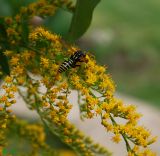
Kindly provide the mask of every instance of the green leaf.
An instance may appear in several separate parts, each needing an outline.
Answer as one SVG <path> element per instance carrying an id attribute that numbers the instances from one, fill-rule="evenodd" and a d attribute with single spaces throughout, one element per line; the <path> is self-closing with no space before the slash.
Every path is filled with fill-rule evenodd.
<path id="1" fill-rule="evenodd" d="M 0 66 L 3 72 L 4 73 L 8 75 L 10 74 L 10 71 L 7 57 L 3 54 L 3 50 L 6 49 L 7 45 L 8 47 L 7 36 L 6 31 L 4 25 L 3 26 L 4 22 L 4 18 L 0 18 L 0 43 L 1 41 L 0 50 Z M 1 76 L 0 78 L 1 80 Z"/>
<path id="2" fill-rule="evenodd" d="M 6 56 L 1 52 L 0 53 L 0 65 L 2 69 L 3 72 L 8 75 L 10 74 L 10 71 L 8 61 Z"/>
<path id="3" fill-rule="evenodd" d="M 91 22 L 94 9 L 96 6 L 100 1 L 101 0 L 77 0 L 75 11 L 73 15 L 72 20 L 69 31 L 67 38 L 68 40 L 72 42 L 76 40 L 82 36 L 86 31 L 90 25 Z"/>
<path id="4" fill-rule="evenodd" d="M 24 43 L 27 43 L 28 41 L 29 29 L 28 20 L 24 19 L 26 20 L 23 20 L 22 25 L 22 39 Z"/>
<path id="5" fill-rule="evenodd" d="M 7 35 L 6 31 L 5 26 L 4 27 L 5 22 L 4 18 L 0 17 L 0 38 L 1 36 L 0 41 L 6 39 Z"/>

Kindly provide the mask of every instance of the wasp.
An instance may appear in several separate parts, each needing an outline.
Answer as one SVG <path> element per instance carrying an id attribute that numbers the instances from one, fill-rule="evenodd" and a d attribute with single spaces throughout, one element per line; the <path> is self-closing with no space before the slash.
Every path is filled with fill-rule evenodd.
<path id="1" fill-rule="evenodd" d="M 79 62 L 84 62 L 83 59 L 84 57 L 85 59 L 86 54 L 83 52 L 79 50 L 80 51 L 76 51 L 73 55 L 72 54 L 68 60 L 63 62 L 60 66 L 58 72 L 60 73 L 64 72 L 70 68 L 74 68 L 81 65 L 76 64 Z"/>

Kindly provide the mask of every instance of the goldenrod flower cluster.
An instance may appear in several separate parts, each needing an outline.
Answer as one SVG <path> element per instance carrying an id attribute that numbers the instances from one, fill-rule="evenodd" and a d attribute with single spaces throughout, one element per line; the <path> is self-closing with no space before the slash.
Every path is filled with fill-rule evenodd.
<path id="1" fill-rule="evenodd" d="M 50 0 L 52 1 L 44 0 L 38 0 L 38 1 L 31 3 L 28 5 L 20 8 L 20 10 L 18 14 L 12 17 L 10 17 L 0 18 L 4 23 L 6 31 L 5 38 L 1 38 L 2 42 L 6 42 L 5 40 L 7 37 L 7 43 L 14 48 L 15 48 L 16 45 L 18 49 L 19 44 L 20 45 L 23 47 L 28 39 L 27 40 L 28 34 L 28 32 L 32 29 L 33 29 L 32 21 L 34 17 L 41 17 L 42 19 L 48 16 L 54 15 L 58 9 L 56 8 L 61 6 L 61 7 L 70 11 L 72 11 L 74 10 L 74 6 L 70 0 Z"/>
<path id="2" fill-rule="evenodd" d="M 26 7 L 22 7 L 20 11 L 20 16 L 24 16 L 27 15 L 27 17 L 39 16 L 42 17 L 49 16 L 54 14 L 56 10 L 56 6 L 53 4 L 52 3 L 52 2 L 45 0 L 41 0 L 34 2 L 30 4 Z"/>
<path id="3" fill-rule="evenodd" d="M 72 1 L 68 0 L 53 0 L 52 2 L 54 5 L 59 7 L 65 10 L 67 9 L 68 10 L 71 12 L 75 10 L 75 6 L 74 6 Z"/>
<path id="4" fill-rule="evenodd" d="M 55 151 L 50 147 L 46 144 L 46 137 L 44 129 L 42 125 L 41 124 L 29 123 L 28 123 L 23 120 L 17 119 L 13 121 L 15 122 L 10 121 L 8 127 L 6 134 L 6 136 L 13 137 L 13 138 L 16 136 L 17 141 L 21 140 L 21 143 L 20 148 L 18 144 L 15 150 L 19 150 L 19 151 L 18 155 L 22 155 L 29 156 L 27 155 L 36 156 L 45 154 L 48 156 L 56 156 L 58 155 L 58 151 Z M 22 146 L 25 150 L 25 146 L 28 146 L 26 147 L 30 149 L 24 153 L 24 151 L 22 151 Z M 10 143 L 9 142 L 7 146 L 9 146 Z M 12 135 L 11 133 L 12 131 Z M 14 134 L 15 133 L 17 134 Z"/>
<path id="5" fill-rule="evenodd" d="M 150 155 L 155 155 L 146 147 L 156 141 L 156 137 L 151 137 L 151 133 L 142 126 L 137 125 L 137 122 L 141 115 L 136 112 L 135 106 L 131 105 L 124 105 L 122 101 L 114 97 L 115 85 L 110 76 L 106 74 L 106 68 L 102 66 L 97 65 L 93 57 L 87 52 L 85 60 L 79 67 L 69 69 L 63 73 L 58 72 L 59 67 L 64 57 L 69 57 L 78 49 L 64 45 L 60 37 L 47 31 L 40 27 L 32 32 L 29 36 L 30 43 L 30 47 L 22 52 L 22 55 L 16 54 L 12 54 L 15 52 L 5 52 L 6 55 L 12 53 L 10 57 L 10 63 L 12 67 L 12 73 L 16 78 L 17 83 L 27 88 L 27 92 L 23 95 L 32 108 L 36 109 L 40 115 L 42 119 L 55 134 L 61 137 L 62 140 L 73 148 L 85 155 L 94 155 L 95 151 L 90 150 L 93 148 L 88 148 L 89 141 L 68 121 L 67 117 L 72 107 L 68 100 L 68 96 L 70 93 L 71 89 L 76 89 L 79 93 L 79 105 L 82 118 L 93 118 L 99 116 L 101 117 L 101 124 L 107 129 L 105 130 L 113 133 L 112 141 L 119 143 L 123 137 L 129 155 L 147 155 L 143 153 Z M 39 80 L 35 79 L 27 72 L 35 73 L 43 77 Z M 46 91 L 42 93 L 39 89 L 41 83 L 46 87 Z M 119 118 L 123 119 L 123 123 L 121 124 L 116 121 Z M 98 147 L 98 152 L 107 153 L 107 152 Z M 37 71 L 35 72 L 34 68 L 29 68 L 35 64 L 36 69 L 38 67 Z M 24 78 L 20 84 L 18 78 Z M 39 64 L 36 64 L 37 60 L 36 59 L 40 60 Z M 22 64 L 26 59 L 26 65 Z M 142 147 L 147 150 L 143 151 Z M 135 143 L 135 147 L 131 145 Z M 29 61 L 30 58 L 33 62 Z"/>
<path id="6" fill-rule="evenodd" d="M 92 155 L 96 152 L 100 154 L 105 154 L 109 155 L 109 154 L 105 149 L 98 146 L 96 146 L 93 144 L 91 139 L 86 137 L 80 132 L 68 121 L 67 116 L 70 111 L 70 110 L 72 107 L 67 98 L 68 94 L 69 94 L 67 88 L 68 90 L 68 84 L 65 82 L 60 84 L 58 85 L 60 86 L 52 88 L 49 92 L 42 97 L 42 102 L 44 109 L 43 107 L 43 112 L 49 112 L 48 115 L 49 121 L 47 121 L 51 124 L 54 124 L 54 131 L 57 132 L 57 133 L 65 143 L 69 145 L 73 148 L 75 148 L 77 152 L 81 153 L 83 155 Z M 94 149 L 90 148 L 93 147 L 94 147 Z"/>
<path id="7" fill-rule="evenodd" d="M 74 126 L 68 121 L 67 117 L 72 107 L 68 100 L 68 96 L 70 93 L 70 85 L 68 81 L 65 76 L 58 73 L 59 66 L 60 62 L 58 57 L 61 59 L 65 56 L 63 52 L 62 46 L 63 46 L 59 36 L 53 35 L 41 28 L 37 28 L 33 33 L 31 33 L 29 38 L 31 43 L 28 51 L 27 48 L 21 52 L 23 53 L 20 55 L 10 51 L 4 51 L 5 54 L 10 60 L 11 73 L 15 79 L 15 83 L 19 86 L 25 88 L 26 92 L 19 90 L 20 93 L 30 108 L 37 110 L 41 117 L 43 122 L 49 127 L 51 131 L 57 135 L 67 144 L 72 147 L 76 151 L 82 155 L 86 155 L 90 156 L 95 154 L 93 153 L 98 153 L 101 155 L 110 155 L 110 153 L 105 149 L 97 144 L 94 144 L 90 138 L 86 137 Z M 39 51 L 40 50 L 44 51 L 44 53 L 40 52 L 36 53 L 34 50 L 38 45 L 39 40 L 44 43 L 49 42 L 52 49 L 49 49 L 49 47 L 39 47 Z M 41 92 L 39 89 L 41 82 L 47 88 L 46 92 Z M 42 76 L 42 78 L 38 80 L 34 78 L 32 74 L 36 74 Z M 74 52 L 72 50 L 68 50 L 68 54 L 69 53 Z M 37 60 L 36 59 L 40 60 L 39 64 L 36 64 Z M 49 50 L 48 53 L 45 53 L 45 50 Z M 35 72 L 34 68 L 37 68 L 37 71 Z M 29 50 L 32 49 L 32 51 Z"/>
<path id="8" fill-rule="evenodd" d="M 97 153 L 100 155 L 110 155 L 110 153 L 104 148 L 97 144 L 94 144 L 92 140 L 88 137 L 84 136 L 84 134 L 79 131 L 75 126 L 71 124 L 67 118 L 68 114 L 70 111 L 72 107 L 68 100 L 68 96 L 69 92 L 68 84 L 65 82 L 60 83 L 56 86 L 53 86 L 47 89 L 46 93 L 39 92 L 38 89 L 40 85 L 41 80 L 34 80 L 29 76 L 27 76 L 26 82 L 28 81 L 30 82 L 29 84 L 25 83 L 25 84 L 22 86 L 26 88 L 27 92 L 24 93 L 20 91 L 20 93 L 26 102 L 30 105 L 32 109 L 36 109 L 40 116 L 42 120 L 49 129 L 60 138 L 63 142 L 67 144 L 72 148 L 78 153 L 80 153 L 85 156 L 91 156 L 95 154 L 93 153 Z M 47 82 L 47 84 L 52 84 L 48 82 Z M 41 82 L 45 84 L 43 81 Z"/>
<path id="9" fill-rule="evenodd" d="M 69 101 L 68 97 L 72 90 L 78 90 L 78 100 L 81 116 L 83 119 L 100 117 L 102 126 L 109 132 L 113 132 L 112 142 L 119 143 L 123 138 L 125 142 L 128 154 L 128 156 L 151 156 L 156 155 L 147 147 L 156 141 L 156 138 L 151 136 L 150 131 L 143 127 L 138 125 L 138 120 L 141 116 L 136 110 L 135 106 L 131 105 L 126 105 L 114 96 L 115 89 L 115 85 L 107 71 L 106 67 L 98 65 L 92 55 L 87 52 L 83 62 L 79 62 L 79 67 L 67 69 L 63 74 L 57 71 L 66 58 L 67 59 L 76 52 L 79 48 L 70 45 L 61 39 L 61 37 L 48 31 L 41 27 L 33 29 L 32 26 L 27 27 L 25 21 L 29 22 L 30 19 L 35 16 L 39 16 L 43 17 L 54 14 L 58 6 L 60 6 L 64 9 L 74 10 L 72 3 L 68 0 L 51 1 L 41 0 L 21 8 L 20 13 L 13 17 L 7 17 L 3 18 L 5 24 L 3 26 L 6 31 L 5 37 L 0 38 L 0 42 L 7 44 L 8 49 L 4 48 L 4 55 L 9 59 L 9 66 L 11 71 L 10 76 L 6 76 L 3 85 L 2 84 L 3 91 L 0 96 L 0 146 L 4 146 L 5 134 L 8 129 L 10 121 L 14 118 L 9 107 L 16 102 L 14 98 L 14 95 L 17 90 L 27 104 L 30 109 L 35 109 L 40 116 L 44 124 L 49 128 L 51 132 L 58 136 L 61 140 L 77 152 L 83 156 L 106 155 L 111 155 L 111 153 L 99 145 L 94 143 L 89 137 L 87 137 L 74 126 L 68 119 L 68 115 L 73 106 Z M 19 124 L 17 120 L 14 121 L 20 127 L 20 135 L 30 140 L 33 149 L 31 154 L 35 156 L 42 147 L 49 149 L 45 143 L 45 135 L 41 126 L 37 125 L 27 125 Z M 45 89 L 42 91 L 42 85 Z M 121 123 L 117 122 L 121 119 Z"/>
<path id="10" fill-rule="evenodd" d="M 117 143 L 121 141 L 121 137 L 125 140 L 128 153 L 132 153 L 134 155 L 142 155 L 140 151 L 138 150 L 135 151 L 128 143 L 131 142 L 138 146 L 144 147 L 145 148 L 152 143 L 156 141 L 156 137 L 152 137 L 149 131 L 142 126 L 137 126 L 137 122 L 141 115 L 138 113 L 136 113 L 136 109 L 134 105 L 124 105 L 122 101 L 114 97 L 115 86 L 109 75 L 105 74 L 105 68 L 96 64 L 95 60 L 87 55 L 87 62 L 78 69 L 71 76 L 70 82 L 71 82 L 73 88 L 78 90 L 80 93 L 80 105 L 82 112 L 83 117 L 92 118 L 99 115 L 101 118 L 101 124 L 105 127 L 107 131 L 110 131 L 114 133 L 112 140 Z M 123 124 L 119 124 L 116 122 L 117 118 L 123 118 Z"/>
<path id="11" fill-rule="evenodd" d="M 9 108 L 9 107 L 14 104 L 16 103 L 15 97 L 14 93 L 17 91 L 17 87 L 13 84 L 13 78 L 8 76 L 7 76 L 4 81 L 6 82 L 1 86 L 3 90 L 1 90 L 2 94 L 1 92 L 0 99 L 0 120 L 1 118 L 0 123 L 0 144 L 2 147 L 5 143 L 5 131 L 7 127 L 8 129 L 8 122 L 13 119 L 16 117 L 10 113 L 13 111 Z"/>

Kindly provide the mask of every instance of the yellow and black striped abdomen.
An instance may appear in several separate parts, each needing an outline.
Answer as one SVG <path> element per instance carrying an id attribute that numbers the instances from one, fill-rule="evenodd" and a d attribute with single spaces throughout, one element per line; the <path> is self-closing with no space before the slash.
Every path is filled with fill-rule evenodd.
<path id="1" fill-rule="evenodd" d="M 69 68 L 73 68 L 77 66 L 76 63 L 78 62 L 82 62 L 81 59 L 81 58 L 85 56 L 85 55 L 82 51 L 78 51 L 76 52 L 72 55 L 71 56 L 69 59 L 70 60 L 65 61 L 61 64 L 59 69 L 58 72 L 61 73 L 69 69 Z"/>
<path id="2" fill-rule="evenodd" d="M 69 61 L 64 61 L 61 65 L 58 71 L 60 73 L 61 73 L 67 70 L 73 66 L 74 65 L 74 61 L 71 59 L 67 60 Z"/>

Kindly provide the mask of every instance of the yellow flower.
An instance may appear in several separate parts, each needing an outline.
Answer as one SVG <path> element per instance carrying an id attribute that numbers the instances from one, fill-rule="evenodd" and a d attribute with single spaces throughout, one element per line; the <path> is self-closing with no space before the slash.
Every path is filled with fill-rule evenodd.
<path id="1" fill-rule="evenodd" d="M 108 132 L 113 130 L 113 125 L 109 124 L 108 124 L 104 127 L 106 127 L 106 129 Z"/>
<path id="2" fill-rule="evenodd" d="M 10 94 L 12 93 L 8 94 L 8 97 L 11 98 L 9 99 L 14 98 L 14 94 Z"/>
<path id="3" fill-rule="evenodd" d="M 22 58 L 26 61 L 29 61 L 29 62 L 26 63 L 29 63 L 30 61 L 28 60 L 31 58 L 32 54 L 27 50 L 25 51 L 23 51 L 21 55 L 21 59 Z"/>
<path id="4" fill-rule="evenodd" d="M 136 145 L 135 145 L 132 150 L 133 150 L 134 153 L 137 153 L 139 151 L 139 147 Z"/>
<path id="5" fill-rule="evenodd" d="M 6 123 L 5 123 L 0 126 L 5 129 L 6 127 Z"/>
<path id="6" fill-rule="evenodd" d="M 8 27 L 10 28 L 7 28 L 6 32 L 7 30 L 7 34 L 8 36 L 17 34 L 15 30 L 15 29 Z"/>
<path id="7" fill-rule="evenodd" d="M 85 87 L 82 87 L 81 91 L 82 93 L 83 94 L 87 96 L 89 95 L 89 89 Z"/>
<path id="8" fill-rule="evenodd" d="M 11 113 L 13 111 L 9 109 L 5 111 L 9 112 L 7 113 Z"/>
<path id="9" fill-rule="evenodd" d="M 44 68 L 48 68 L 49 66 L 49 60 L 47 58 L 41 57 L 41 64 Z"/>
<path id="10" fill-rule="evenodd" d="M 0 102 L 6 102 L 8 98 L 6 98 L 8 97 L 4 95 L 0 98 Z"/>
<path id="11" fill-rule="evenodd" d="M 87 64 L 85 64 L 86 68 L 86 69 L 90 70 L 94 70 L 95 68 L 94 69 L 95 65 L 95 61 L 90 58 L 89 55 L 86 55 Z"/>
<path id="12" fill-rule="evenodd" d="M 9 76 L 8 75 L 5 79 L 6 84 L 7 83 L 11 83 L 13 79 Z"/>
<path id="13" fill-rule="evenodd" d="M 77 130 L 70 123 L 67 118 L 69 112 L 72 107 L 68 100 L 68 96 L 70 89 L 75 89 L 79 91 L 79 97 L 80 109 L 82 112 L 82 116 L 88 118 L 92 118 L 97 115 L 101 117 L 101 123 L 107 131 L 110 131 L 115 134 L 112 138 L 113 141 L 117 143 L 121 141 L 121 135 L 124 134 L 127 140 L 131 139 L 134 144 L 145 147 L 148 145 L 153 143 L 156 139 L 151 137 L 150 132 L 143 127 L 137 125 L 137 119 L 141 116 L 136 111 L 134 106 L 125 106 L 123 102 L 114 97 L 115 85 L 110 76 L 111 75 L 106 74 L 106 67 L 98 65 L 93 57 L 87 54 L 80 68 L 78 67 L 72 70 L 63 74 L 58 72 L 60 61 L 64 57 L 69 57 L 79 49 L 75 47 L 72 47 L 60 39 L 60 36 L 51 33 L 41 27 L 36 27 L 29 35 L 29 46 L 38 51 L 39 52 L 34 52 L 27 50 L 23 50 L 20 55 L 13 51 L 5 51 L 4 53 L 10 58 L 11 72 L 12 77 L 6 77 L 6 83 L 3 87 L 5 94 L 0 97 L 0 101 L 2 104 L 1 111 L 5 111 L 6 115 L 6 120 L 10 119 L 10 110 L 5 109 L 15 102 L 13 93 L 17 91 L 16 85 L 26 87 L 27 93 L 27 100 L 30 100 L 30 107 L 34 106 L 37 101 L 39 109 L 42 113 L 45 120 L 49 126 L 53 125 L 57 134 L 63 138 L 66 143 L 77 147 L 80 150 L 85 152 L 81 154 L 91 156 L 92 152 L 87 148 L 90 147 L 98 148 L 96 145 L 92 147 L 89 143 L 84 144 L 85 137 L 79 134 Z M 35 15 L 44 15 L 49 14 L 53 8 L 46 0 L 42 0 L 35 3 L 33 3 L 27 7 L 22 9 L 20 14 L 13 18 L 15 22 L 20 22 L 17 24 L 21 25 L 20 20 L 22 16 L 22 12 L 30 18 Z M 30 126 L 32 127 L 27 127 L 25 132 L 38 142 L 43 143 L 45 136 L 43 133 L 41 136 L 42 129 L 36 126 Z M 9 43 L 18 44 L 17 41 L 21 41 L 21 36 L 19 35 L 22 31 L 21 27 L 16 29 L 16 23 L 14 27 L 7 29 L 7 33 L 10 34 L 9 39 Z M 152 154 L 148 151 L 140 152 L 138 146 L 134 146 L 133 150 L 127 154 L 131 156 L 135 153 L 140 156 L 147 155 L 147 156 Z M 29 72 L 42 76 L 41 80 L 34 80 L 30 76 Z M 45 86 L 47 90 L 43 93 L 39 92 L 38 89 L 40 85 L 41 81 Z M 119 124 L 117 119 L 123 119 L 125 124 Z M 34 62 L 40 59 L 40 67 L 38 70 L 37 68 L 39 64 Z M 33 142 L 35 148 L 39 148 L 37 143 Z M 36 102 L 34 98 L 35 94 L 38 99 Z M 12 84 L 13 81 L 15 85 Z"/>
<path id="14" fill-rule="evenodd" d="M 87 72 L 86 77 L 86 83 L 90 84 L 88 85 L 93 85 L 97 80 L 97 76 L 95 74 L 91 72 Z"/>
<path id="15" fill-rule="evenodd" d="M 17 90 L 17 87 L 14 85 L 10 87 L 10 90 L 14 92 L 18 91 Z"/>
<path id="16" fill-rule="evenodd" d="M 70 143 L 68 144 L 72 143 L 72 139 L 71 138 L 67 138 L 63 141 L 66 143 Z"/>
<path id="17" fill-rule="evenodd" d="M 51 46 L 55 46 L 53 47 L 58 48 L 55 50 L 59 51 L 57 50 L 61 49 L 62 46 L 60 42 L 60 36 L 56 35 L 57 34 L 52 34 L 48 31 L 47 31 L 41 27 L 36 28 L 32 33 L 31 32 L 29 36 L 30 40 L 36 41 L 37 40 L 41 38 L 43 38 L 49 41 L 49 42 L 53 42 L 54 44 Z"/>
<path id="18" fill-rule="evenodd" d="M 109 104 L 107 102 L 103 102 L 101 103 L 101 107 L 104 111 L 107 106 Z"/>
<path id="19" fill-rule="evenodd" d="M 95 112 L 97 113 L 97 115 L 101 114 L 102 111 L 101 108 L 98 107 Z"/>
<path id="20" fill-rule="evenodd" d="M 60 67 L 56 64 L 52 64 L 50 70 L 52 75 L 53 73 L 53 75 L 57 74 L 57 72 L 59 68 Z"/>
<path id="21" fill-rule="evenodd" d="M 149 145 L 155 142 L 156 142 L 158 137 L 156 136 L 157 137 L 153 137 L 147 144 Z"/>
<path id="22" fill-rule="evenodd" d="M 49 107 L 51 105 L 47 102 L 45 102 L 41 104 L 45 107 Z"/>
<path id="23" fill-rule="evenodd" d="M 19 76 L 15 79 L 17 79 L 17 83 L 20 85 L 21 85 L 25 82 L 25 78 L 23 76 Z M 16 89 L 16 88 L 15 87 L 15 89 Z"/>
<path id="24" fill-rule="evenodd" d="M 110 117 L 109 113 L 105 113 L 102 117 L 104 118 L 102 119 L 109 119 Z"/>
<path id="25" fill-rule="evenodd" d="M 98 104 L 99 102 L 100 101 L 96 98 L 91 97 L 93 96 L 87 96 L 86 99 L 88 103 L 89 104 L 94 106 Z"/>
<path id="26" fill-rule="evenodd" d="M 79 76 L 75 75 L 74 74 L 71 78 L 72 82 L 75 83 L 79 83 L 80 79 Z"/>
<path id="27" fill-rule="evenodd" d="M 105 102 L 102 103 L 101 107 L 107 112 L 108 112 L 112 111 L 115 106 L 115 105 L 114 101 L 110 101 L 109 103 Z"/>
<path id="28" fill-rule="evenodd" d="M 139 156 L 156 156 L 156 153 L 153 152 L 149 149 L 144 150 L 143 152 L 138 155 Z"/>
<path id="29" fill-rule="evenodd" d="M 135 156 L 135 154 L 130 151 L 128 152 L 128 156 Z"/>
<path id="30" fill-rule="evenodd" d="M 4 53 L 4 55 L 8 56 L 12 56 L 13 52 L 14 51 L 6 50 Z"/>
<path id="31" fill-rule="evenodd" d="M 6 107 L 10 107 L 11 105 L 11 103 L 10 102 L 6 102 L 5 105 Z"/>
<path id="32" fill-rule="evenodd" d="M 112 137 L 113 142 L 118 143 L 121 141 L 120 134 L 116 134 L 116 135 Z"/>
<path id="33" fill-rule="evenodd" d="M 72 46 L 68 49 L 67 53 L 70 55 L 73 55 L 75 52 L 79 50 L 80 49 L 74 46 Z"/>
<path id="34" fill-rule="evenodd" d="M 3 107 L 0 107 L 0 111 L 3 111 Z"/>
<path id="35" fill-rule="evenodd" d="M 24 70 L 24 67 L 18 65 L 14 67 L 12 71 L 13 74 L 18 75 L 23 74 Z"/>

